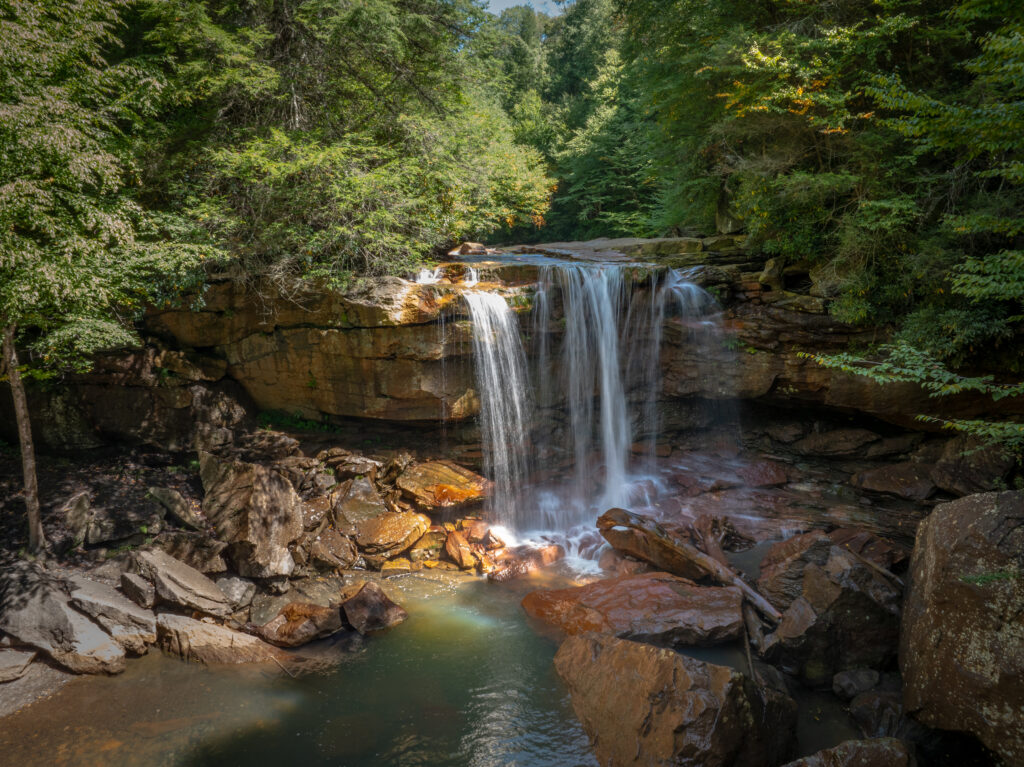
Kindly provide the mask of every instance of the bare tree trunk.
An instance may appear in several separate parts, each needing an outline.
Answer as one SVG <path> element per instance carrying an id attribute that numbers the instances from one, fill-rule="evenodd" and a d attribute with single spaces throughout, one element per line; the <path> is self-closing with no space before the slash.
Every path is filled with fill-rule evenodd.
<path id="1" fill-rule="evenodd" d="M 45 534 L 42 526 L 34 446 L 32 437 L 28 405 L 23 382 L 20 374 L 15 346 L 15 325 L 7 325 L 3 332 L 3 360 L 5 364 L 12 393 L 21 451 L 24 481 L 24 495 L 29 527 L 29 550 L 36 555 L 45 549 Z"/>

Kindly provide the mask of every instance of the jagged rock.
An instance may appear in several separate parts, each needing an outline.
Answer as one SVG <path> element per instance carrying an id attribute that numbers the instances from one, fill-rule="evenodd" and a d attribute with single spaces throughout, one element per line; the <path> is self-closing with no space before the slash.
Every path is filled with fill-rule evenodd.
<path id="1" fill-rule="evenodd" d="M 335 523 L 339 527 L 356 525 L 361 522 L 374 518 L 388 511 L 388 507 L 372 482 L 367 478 L 363 477 L 348 481 L 338 488 L 332 493 Z"/>
<path id="2" fill-rule="evenodd" d="M 632 575 L 649 572 L 653 569 L 649 564 L 627 556 L 613 548 L 608 548 L 601 555 L 598 562 L 599 567 L 604 571 L 620 575 Z"/>
<path id="3" fill-rule="evenodd" d="M 555 657 L 555 668 L 570 690 L 574 711 L 590 737 L 599 762 L 604 765 L 700 765 L 704 767 L 773 767 L 790 755 L 795 741 L 796 703 L 774 690 L 758 688 L 751 680 L 728 668 L 706 663 L 664 649 L 607 636 L 580 636 L 566 638 Z"/>
<path id="4" fill-rule="evenodd" d="M 138 574 L 127 572 L 122 572 L 120 578 L 120 588 L 125 595 L 139 606 L 150 610 L 154 606 L 156 599 L 156 592 L 153 584 Z"/>
<path id="5" fill-rule="evenodd" d="M 572 635 L 591 632 L 612 634 L 619 637 L 684 645 L 711 645 L 739 638 L 743 633 L 742 595 L 736 588 L 702 587 L 686 579 L 664 573 L 649 573 L 623 576 L 572 588 L 533 591 L 521 601 L 527 614 Z"/>
<path id="6" fill-rule="evenodd" d="M 857 669 L 837 673 L 833 678 L 832 683 L 833 692 L 842 699 L 848 701 L 863 693 L 872 689 L 879 683 L 880 675 L 875 669 Z"/>
<path id="7" fill-rule="evenodd" d="M 238 458 L 246 462 L 278 461 L 300 453 L 300 444 L 298 440 L 283 432 L 264 429 L 260 429 L 239 436 L 235 441 L 235 453 Z"/>
<path id="8" fill-rule="evenodd" d="M 0 684 L 13 681 L 22 677 L 27 671 L 36 656 L 36 652 L 9 648 L 0 648 Z"/>
<path id="9" fill-rule="evenodd" d="M 339 482 L 345 480 L 363 476 L 373 479 L 382 468 L 382 463 L 362 455 L 351 452 L 342 448 L 335 447 L 318 454 L 317 459 L 334 471 L 334 475 Z"/>
<path id="10" fill-rule="evenodd" d="M 341 608 L 348 623 L 361 634 L 365 634 L 388 629 L 403 622 L 408 616 L 407 612 L 399 605 L 392 601 L 376 583 L 364 582 L 348 589 Z"/>
<path id="11" fill-rule="evenodd" d="M 319 530 L 324 523 L 329 519 L 333 509 L 334 503 L 333 499 L 328 496 L 320 496 L 302 502 L 302 511 L 303 525 L 305 530 L 310 531 Z"/>
<path id="12" fill-rule="evenodd" d="M 62 580 L 36 567 L 18 563 L 7 568 L 0 575 L 0 630 L 14 638 L 19 644 L 28 645 L 45 653 L 60 665 L 75 673 L 101 673 L 114 674 L 122 672 L 125 666 L 125 654 L 123 648 L 95 622 L 71 606 L 68 594 L 68 585 Z"/>
<path id="13" fill-rule="evenodd" d="M 505 550 L 497 562 L 497 569 L 488 573 L 488 579 L 498 582 L 504 582 L 522 577 L 555 563 L 565 558 L 565 549 L 556 543 L 543 546 L 523 545 Z"/>
<path id="14" fill-rule="evenodd" d="M 296 647 L 317 639 L 329 636 L 341 630 L 343 626 L 340 610 L 335 606 L 326 607 L 310 603 L 300 602 L 292 602 L 285 606 L 276 617 L 258 629 L 257 633 L 264 641 L 279 647 Z"/>
<path id="15" fill-rule="evenodd" d="M 331 569 L 339 568 L 344 569 L 352 567 L 360 556 L 352 539 L 342 535 L 334 528 L 326 528 L 315 537 L 311 544 L 309 558 L 314 565 Z"/>
<path id="16" fill-rule="evenodd" d="M 369 563 L 379 568 L 384 561 L 408 550 L 429 529 L 430 521 L 425 515 L 412 512 L 390 511 L 371 483 L 365 479 L 351 480 L 351 485 L 343 496 L 339 491 L 339 499 L 336 503 L 334 519 L 338 532 L 352 538 Z"/>
<path id="17" fill-rule="evenodd" d="M 955 495 L 961 496 L 994 490 L 999 482 L 1005 478 L 1013 468 L 1015 462 L 1013 456 L 997 446 L 986 446 L 976 440 L 966 436 L 960 436 L 947 442 L 930 475 L 937 486 Z"/>
<path id="18" fill-rule="evenodd" d="M 838 528 L 828 534 L 834 545 L 852 552 L 884 569 L 889 570 L 907 560 L 907 552 L 902 548 L 868 531 L 856 528 Z"/>
<path id="19" fill-rule="evenodd" d="M 903 708 L 900 693 L 875 690 L 860 693 L 851 700 L 849 706 L 850 715 L 866 737 L 899 736 L 903 720 Z"/>
<path id="20" fill-rule="evenodd" d="M 478 560 L 468 542 L 463 534 L 456 530 L 448 532 L 445 545 L 445 550 L 449 557 L 462 569 L 466 570 L 473 569 L 477 566 Z"/>
<path id="21" fill-rule="evenodd" d="M 159 614 L 157 618 L 157 631 L 159 647 L 166 653 L 190 662 L 214 664 L 272 663 L 278 651 L 258 638 L 211 623 L 173 614 Z"/>
<path id="22" fill-rule="evenodd" d="M 234 610 L 247 607 L 251 604 L 256 593 L 256 585 L 251 581 L 240 577 L 224 575 L 215 579 L 216 585 L 223 593 Z"/>
<path id="23" fill-rule="evenodd" d="M 149 487 L 148 492 L 157 502 L 161 504 L 172 517 L 182 524 L 195 530 L 202 530 L 205 526 L 205 521 L 199 514 L 179 492 L 171 488 L 159 487 Z"/>
<path id="24" fill-rule="evenodd" d="M 224 460 L 208 453 L 200 453 L 200 473 L 206 495 L 203 502 L 204 512 L 214 526 L 218 538 L 228 543 L 228 552 L 237 572 L 243 576 L 265 578 L 290 575 L 294 568 L 294 562 L 288 548 L 303 533 L 303 521 L 300 500 L 290 483 L 279 474 L 264 466 Z"/>
<path id="25" fill-rule="evenodd" d="M 933 467 L 919 462 L 907 461 L 901 463 L 874 468 L 853 475 L 850 482 L 855 487 L 873 492 L 886 493 L 910 500 L 922 501 L 930 497 L 936 491 L 936 486 L 930 475 Z"/>
<path id="26" fill-rule="evenodd" d="M 160 533 L 163 528 L 163 518 L 165 511 L 162 506 L 153 503 L 151 507 L 134 508 L 121 506 L 115 508 L 91 507 L 89 515 L 89 521 L 85 536 L 85 542 L 92 545 L 138 537 L 154 536 Z"/>
<path id="27" fill-rule="evenodd" d="M 126 652 L 136 655 L 143 655 L 156 640 L 155 616 L 116 591 L 113 587 L 74 574 L 68 578 L 71 594 L 71 604 L 103 627 Z"/>
<path id="28" fill-rule="evenodd" d="M 74 494 L 62 505 L 60 513 L 71 538 L 71 546 L 79 546 L 85 543 L 86 535 L 92 515 L 90 495 L 87 489 Z"/>
<path id="29" fill-rule="evenodd" d="M 151 549 L 137 552 L 135 556 L 135 564 L 140 574 L 154 585 L 157 595 L 160 599 L 180 606 L 217 616 L 226 616 L 231 611 L 228 599 L 215 583 L 200 572 L 160 550 Z"/>
<path id="30" fill-rule="evenodd" d="M 405 470 L 398 478 L 396 484 L 403 493 L 423 508 L 428 509 L 458 505 L 483 500 L 486 494 L 488 484 L 485 478 L 448 460 L 438 460 L 413 465 Z"/>
<path id="31" fill-rule="evenodd" d="M 913 767 L 917 764 L 912 754 L 903 742 L 895 738 L 880 738 L 876 739 L 846 741 L 833 748 L 820 751 L 810 756 L 789 763 L 783 767 Z"/>
<path id="32" fill-rule="evenodd" d="M 441 551 L 444 547 L 447 539 L 447 535 L 443 529 L 428 529 L 428 531 L 413 545 L 409 551 L 409 559 L 413 562 L 418 562 L 426 560 L 437 560 Z"/>
<path id="33" fill-rule="evenodd" d="M 198 532 L 177 531 L 175 532 L 166 532 L 153 541 L 152 546 L 164 552 L 205 574 L 223 573 L 229 569 L 223 555 L 229 545 Z"/>
<path id="34" fill-rule="evenodd" d="M 896 584 L 839 547 L 832 547 L 825 565 L 808 564 L 804 570 L 801 595 L 788 607 L 774 633 L 767 637 L 763 655 L 812 687 L 830 686 L 834 675 L 840 671 L 858 668 L 883 668 L 893 660 L 898 640 L 901 590 Z"/>
<path id="35" fill-rule="evenodd" d="M 821 532 L 815 531 L 792 537 L 772 546 L 762 560 L 760 567 L 760 575 L 757 585 L 759 591 L 774 605 L 779 609 L 785 611 L 802 593 L 804 572 L 808 564 L 824 565 L 829 557 L 833 544 L 829 536 Z"/>
<path id="36" fill-rule="evenodd" d="M 906 709 L 918 720 L 931 727 L 972 733 L 1010 765 L 1024 766 L 1024 614 L 1024 491 L 976 494 L 938 506 L 919 526 L 911 563 L 901 632 L 900 657 Z"/>

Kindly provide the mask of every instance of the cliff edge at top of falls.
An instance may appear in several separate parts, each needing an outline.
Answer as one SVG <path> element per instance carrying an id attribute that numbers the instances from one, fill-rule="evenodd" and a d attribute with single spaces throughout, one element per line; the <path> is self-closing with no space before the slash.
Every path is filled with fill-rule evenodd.
<path id="1" fill-rule="evenodd" d="M 944 417 L 975 417 L 993 412 L 992 402 L 966 396 L 935 401 L 914 384 L 878 385 L 865 378 L 826 369 L 800 356 L 800 352 L 836 352 L 886 339 L 885 328 L 856 328 L 836 321 L 827 313 L 834 286 L 813 270 L 799 265 L 783 268 L 743 249 L 741 236 L 611 240 L 519 246 L 491 255 L 442 264 L 437 281 L 427 285 L 395 277 L 367 278 L 345 293 L 308 283 L 251 283 L 225 275 L 210 278 L 199 300 L 181 306 L 152 308 L 143 325 L 144 347 L 101 355 L 92 371 L 32 396 L 33 420 L 41 444 L 64 449 L 83 449 L 111 440 L 184 449 L 213 445 L 257 411 L 280 411 L 309 419 L 368 418 L 397 422 L 463 421 L 478 414 L 480 405 L 471 358 L 471 326 L 461 293 L 468 289 L 498 291 L 507 297 L 529 332 L 530 310 L 542 269 L 594 263 L 626 269 L 625 291 L 649 287 L 651 274 L 668 268 L 712 292 L 722 305 L 721 332 L 714 348 L 695 347 L 684 323 L 668 322 L 662 335 L 660 398 L 665 402 L 704 399 L 758 400 L 774 404 L 814 405 L 845 412 L 860 412 L 913 428 L 915 414 L 941 412 Z M 1002 411 L 1022 405 L 1008 398 L 998 404 Z M 557 344 L 558 325 L 549 331 Z"/>

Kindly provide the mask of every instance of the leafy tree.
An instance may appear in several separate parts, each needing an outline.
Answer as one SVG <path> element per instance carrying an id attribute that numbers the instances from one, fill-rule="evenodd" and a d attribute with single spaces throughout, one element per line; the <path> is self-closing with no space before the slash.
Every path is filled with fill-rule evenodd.
<path id="1" fill-rule="evenodd" d="M 33 443 L 21 363 L 16 345 L 20 339 L 29 347 L 34 369 L 88 366 L 87 355 L 98 349 L 131 343 L 130 317 L 168 279 L 182 286 L 203 254 L 197 246 L 172 246 L 161 234 L 158 220 L 147 218 L 125 192 L 131 169 L 120 159 L 126 150 L 125 129 L 150 108 L 159 83 L 134 66 L 108 66 L 103 54 L 113 45 L 123 3 L 118 0 L 37 0 L 0 3 L 0 154 L 0 326 L 3 330 L 3 364 L 13 397 L 21 446 L 31 550 L 38 552 L 44 548 Z"/>

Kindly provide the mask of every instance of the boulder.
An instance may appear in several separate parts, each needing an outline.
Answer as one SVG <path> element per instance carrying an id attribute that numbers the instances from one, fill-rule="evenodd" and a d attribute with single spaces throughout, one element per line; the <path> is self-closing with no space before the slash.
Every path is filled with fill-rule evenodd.
<path id="1" fill-rule="evenodd" d="M 59 512 L 64 521 L 64 525 L 71 538 L 70 547 L 84 545 L 92 514 L 90 494 L 88 490 L 83 490 L 74 494 L 63 503 Z"/>
<path id="2" fill-rule="evenodd" d="M 448 537 L 443 529 L 435 529 L 431 528 L 413 545 L 409 551 L 409 559 L 414 562 L 419 562 L 427 560 L 437 560 L 441 551 L 445 546 Z"/>
<path id="3" fill-rule="evenodd" d="M 972 733 L 1011 766 L 1024 766 L 1024 625 L 1024 491 L 976 494 L 940 505 L 919 526 L 910 566 L 908 592 L 904 607 L 899 655 L 904 684 L 904 700 L 908 713 L 930 727 Z"/>
<path id="4" fill-rule="evenodd" d="M 342 448 L 336 447 L 321 452 L 316 458 L 332 470 L 336 479 L 340 481 L 362 476 L 374 478 L 383 465 L 378 461 L 356 453 L 351 452 Z"/>
<path id="5" fill-rule="evenodd" d="M 871 738 L 901 735 L 903 726 L 903 707 L 900 693 L 881 690 L 870 690 L 858 694 L 849 703 L 850 716 L 857 724 L 864 736 Z"/>
<path id="6" fill-rule="evenodd" d="M 264 466 L 220 459 L 209 453 L 200 453 L 200 473 L 205 493 L 203 510 L 215 529 L 219 539 L 227 542 L 230 557 L 239 575 L 264 578 L 290 575 L 294 568 L 294 562 L 288 548 L 303 533 L 303 519 L 300 501 L 292 485 L 278 473 Z"/>
<path id="7" fill-rule="evenodd" d="M 914 767 L 916 762 L 905 744 L 896 738 L 879 738 L 875 739 L 846 741 L 835 747 L 818 752 L 810 756 L 791 762 L 783 767 Z"/>
<path id="8" fill-rule="evenodd" d="M 159 647 L 166 653 L 186 661 L 207 664 L 273 663 L 278 651 L 258 638 L 219 625 L 172 614 L 159 614 L 157 618 L 157 631 Z"/>
<path id="9" fill-rule="evenodd" d="M 834 545 L 852 552 L 886 570 L 892 570 L 894 566 L 899 565 L 907 559 L 907 551 L 901 547 L 868 531 L 857 528 L 838 528 L 828 534 Z"/>
<path id="10" fill-rule="evenodd" d="M 795 743 L 796 705 L 791 699 L 773 690 L 758 688 L 752 681 L 731 669 L 680 655 L 670 650 L 611 637 L 579 635 L 566 638 L 555 656 L 555 668 L 571 692 L 573 709 L 591 739 L 595 755 L 602 765 L 700 765 L 704 767 L 774 767 L 790 755 Z"/>
<path id="11" fill-rule="evenodd" d="M 462 569 L 466 570 L 473 569 L 477 566 L 478 560 L 468 542 L 463 534 L 456 530 L 448 532 L 445 545 L 445 550 L 449 557 Z"/>
<path id="12" fill-rule="evenodd" d="M 226 572 L 228 568 L 224 555 L 228 545 L 221 541 L 216 540 L 203 533 L 186 531 L 164 532 L 152 543 L 153 547 L 159 549 L 204 574 L 213 574 Z"/>
<path id="13" fill-rule="evenodd" d="M 828 560 L 833 544 L 828 535 L 818 531 L 814 531 L 792 537 L 773 545 L 763 558 L 760 567 L 760 576 L 757 583 L 758 590 L 774 605 L 784 612 L 802 593 L 804 571 L 809 564 L 822 565 Z"/>
<path id="14" fill-rule="evenodd" d="M 863 490 L 894 495 L 911 501 L 922 501 L 930 497 L 936 490 L 936 485 L 930 474 L 932 467 L 926 464 L 913 461 L 883 466 L 861 472 L 853 475 L 850 481 L 851 485 Z"/>
<path id="15" fill-rule="evenodd" d="M 856 455 L 863 447 L 879 440 L 881 436 L 868 430 L 855 428 L 813 433 L 799 440 L 792 444 L 792 449 L 802 454 L 814 456 L 822 456 L 843 457 Z"/>
<path id="16" fill-rule="evenodd" d="M 357 561 L 359 554 L 352 539 L 342 535 L 332 527 L 328 527 L 315 536 L 311 543 L 309 550 L 309 560 L 313 565 L 329 569 L 346 569 L 352 567 Z"/>
<path id="17" fill-rule="evenodd" d="M 832 689 L 835 695 L 845 701 L 851 700 L 862 693 L 867 692 L 877 686 L 880 680 L 880 674 L 874 669 L 856 669 L 840 672 L 833 677 L 832 684 Z"/>
<path id="18" fill-rule="evenodd" d="M 332 497 L 334 505 L 334 517 L 336 526 L 343 529 L 347 526 L 354 526 L 388 512 L 388 508 L 373 482 L 363 476 L 344 483 L 332 492 Z"/>
<path id="19" fill-rule="evenodd" d="M 894 660 L 899 633 L 901 590 L 898 585 L 861 561 L 850 552 L 833 546 L 824 565 L 808 564 L 804 570 L 801 595 L 788 607 L 774 633 L 766 637 L 763 655 L 812 687 L 828 687 L 838 671 L 860 668 L 884 668 Z"/>
<path id="20" fill-rule="evenodd" d="M 125 651 L 99 624 L 71 606 L 66 582 L 38 568 L 20 563 L 8 567 L 0 576 L 0 630 L 14 638 L 18 643 L 38 649 L 62 666 L 75 673 L 121 673 L 125 667 Z"/>
<path id="21" fill-rule="evenodd" d="M 119 505 L 115 508 L 110 508 L 91 506 L 85 538 L 87 544 L 94 545 L 136 537 L 140 541 L 143 537 L 154 536 L 160 533 L 164 525 L 163 519 L 165 512 L 164 508 L 152 501 L 139 507 L 130 507 Z"/>
<path id="22" fill-rule="evenodd" d="M 608 547 L 600 556 L 598 563 L 601 570 L 619 575 L 630 575 L 650 572 L 653 568 L 647 563 L 634 559 L 623 554 L 616 549 Z"/>
<path id="23" fill-rule="evenodd" d="M 28 670 L 36 656 L 36 652 L 11 648 L 0 648 L 0 684 L 13 681 L 22 677 Z"/>
<path id="24" fill-rule="evenodd" d="M 566 552 L 562 546 L 555 544 L 550 544 L 542 546 L 523 545 L 505 550 L 496 562 L 497 567 L 488 573 L 488 579 L 497 582 L 504 582 L 523 577 L 563 559 Z"/>
<path id="25" fill-rule="evenodd" d="M 347 489 L 339 491 L 334 512 L 335 526 L 340 533 L 351 538 L 364 554 L 367 562 L 379 568 L 383 562 L 408 550 L 430 528 L 430 519 L 416 512 L 390 511 L 372 484 L 366 479 L 351 480 Z"/>
<path id="26" fill-rule="evenodd" d="M 152 612 L 139 606 L 108 585 L 74 574 L 68 580 L 71 591 L 71 605 L 97 622 L 128 653 L 142 656 L 156 639 L 155 617 Z"/>
<path id="27" fill-rule="evenodd" d="M 486 495 L 488 484 L 485 478 L 448 460 L 439 460 L 415 464 L 406 469 L 398 478 L 396 484 L 403 493 L 424 509 L 432 509 L 474 502 L 483 500 Z"/>
<path id="28" fill-rule="evenodd" d="M 205 521 L 199 513 L 198 509 L 194 509 L 181 493 L 172 488 L 160 487 L 149 487 L 148 492 L 157 502 L 161 504 L 172 517 L 184 526 L 197 530 L 205 529 Z"/>
<path id="29" fill-rule="evenodd" d="M 348 623 L 361 634 L 365 634 L 388 629 L 403 622 L 408 616 L 407 612 L 400 606 L 388 598 L 380 586 L 372 582 L 364 582 L 349 589 L 341 605 L 342 610 Z"/>
<path id="30" fill-rule="evenodd" d="M 329 636 L 343 629 L 341 614 L 338 607 L 324 606 L 301 602 L 292 602 L 285 606 L 275 618 L 257 629 L 257 633 L 264 641 L 279 647 L 296 647 L 314 640 Z"/>
<path id="31" fill-rule="evenodd" d="M 251 604 L 256 593 L 256 586 L 252 581 L 236 576 L 223 575 L 215 579 L 216 585 L 224 594 L 232 608 L 236 610 L 247 607 Z"/>
<path id="32" fill-rule="evenodd" d="M 931 472 L 930 477 L 939 488 L 958 496 L 994 490 L 999 482 L 1005 479 L 1014 466 L 1014 457 L 997 446 L 986 446 L 967 436 L 960 436 L 947 442 L 941 454 Z"/>
<path id="33" fill-rule="evenodd" d="M 740 638 L 743 634 L 742 596 L 738 589 L 727 587 L 701 587 L 686 579 L 663 572 L 621 576 L 573 588 L 533 591 L 523 599 L 522 605 L 527 614 L 571 635 L 591 632 L 612 634 L 619 637 L 684 645 L 711 645 Z"/>
<path id="34" fill-rule="evenodd" d="M 134 560 L 139 573 L 153 584 L 157 595 L 160 599 L 185 608 L 217 616 L 225 616 L 229 614 L 231 606 L 228 599 L 215 583 L 198 571 L 162 551 L 155 549 L 137 551 Z"/>
<path id="35" fill-rule="evenodd" d="M 130 599 L 141 607 L 149 609 L 154 606 L 156 599 L 156 592 L 153 584 L 138 574 L 127 572 L 122 572 L 120 578 L 120 589 Z"/>

